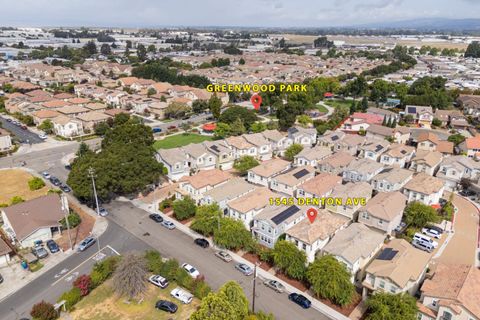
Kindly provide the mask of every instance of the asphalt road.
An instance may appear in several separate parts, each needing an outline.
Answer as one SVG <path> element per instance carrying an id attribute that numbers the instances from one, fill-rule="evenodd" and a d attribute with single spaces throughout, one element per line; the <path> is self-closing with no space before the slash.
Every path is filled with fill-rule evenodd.
<path id="1" fill-rule="evenodd" d="M 206 113 L 208 114 L 203 114 L 192 116 L 191 118 L 184 120 L 181 119 L 168 122 L 160 124 L 154 124 L 146 123 L 146 124 L 156 128 L 161 128 L 162 132 L 166 132 L 170 126 L 176 126 L 177 128 L 181 126 L 182 124 L 187 123 L 195 123 L 199 124 L 203 122 L 206 122 L 208 117 L 211 117 L 211 113 Z"/>
<path id="2" fill-rule="evenodd" d="M 18 126 L 12 123 L 7 121 L 4 117 L 0 117 L 0 121 L 2 124 L 3 128 L 13 133 L 14 137 L 18 140 L 23 143 L 28 143 L 35 144 L 45 142 L 35 133 L 34 133 L 27 129 L 25 130 Z"/>

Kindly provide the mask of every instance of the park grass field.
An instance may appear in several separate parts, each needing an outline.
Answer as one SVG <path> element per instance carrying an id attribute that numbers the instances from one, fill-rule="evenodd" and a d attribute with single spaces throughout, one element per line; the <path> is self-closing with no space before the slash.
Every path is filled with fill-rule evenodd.
<path id="1" fill-rule="evenodd" d="M 26 200 L 33 199 L 47 194 L 49 188 L 46 186 L 40 189 L 35 191 L 31 191 L 28 185 L 28 181 L 34 177 L 31 174 L 21 169 L 7 169 L 5 170 L 0 170 L 0 204 L 6 203 L 10 203 L 11 198 L 15 196 L 19 196 Z"/>
<path id="2" fill-rule="evenodd" d="M 169 149 L 183 146 L 187 145 L 191 143 L 199 143 L 205 141 L 209 141 L 213 140 L 213 137 L 196 134 L 188 133 L 184 134 L 178 134 L 169 136 L 162 140 L 158 140 L 154 143 L 154 147 L 156 150 L 161 149 Z"/>

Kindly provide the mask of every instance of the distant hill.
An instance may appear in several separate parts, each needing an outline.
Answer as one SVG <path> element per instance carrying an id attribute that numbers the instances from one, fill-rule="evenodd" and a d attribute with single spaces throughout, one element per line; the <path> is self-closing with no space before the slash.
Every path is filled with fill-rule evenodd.
<path id="1" fill-rule="evenodd" d="M 458 19 L 436 18 L 426 18 L 424 19 L 419 19 L 399 21 L 385 22 L 365 24 L 361 25 L 357 25 L 356 28 L 369 28 L 367 29 L 376 28 L 401 29 L 430 30 L 434 30 L 469 31 L 480 30 L 480 19 Z"/>

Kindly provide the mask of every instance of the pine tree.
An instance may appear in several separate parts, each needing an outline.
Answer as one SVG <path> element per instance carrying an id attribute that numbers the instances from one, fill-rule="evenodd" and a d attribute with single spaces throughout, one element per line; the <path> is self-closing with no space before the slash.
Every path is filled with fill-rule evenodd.
<path id="1" fill-rule="evenodd" d="M 394 128 L 396 128 L 397 122 L 396 118 L 394 118 L 392 122 L 392 123 L 391 127 Z"/>
<path id="2" fill-rule="evenodd" d="M 387 125 L 385 126 L 390 127 L 392 126 L 392 122 L 390 117 L 387 122 Z"/>
<path id="3" fill-rule="evenodd" d="M 387 117 L 384 117 L 383 119 L 382 126 L 386 126 L 387 124 L 387 119 L 386 121 Z"/>

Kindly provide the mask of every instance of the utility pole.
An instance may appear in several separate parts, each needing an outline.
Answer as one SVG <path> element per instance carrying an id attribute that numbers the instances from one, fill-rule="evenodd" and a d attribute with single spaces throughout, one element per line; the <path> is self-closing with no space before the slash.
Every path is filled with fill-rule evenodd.
<path id="1" fill-rule="evenodd" d="M 71 237 L 69 221 L 68 217 L 69 213 L 69 209 L 67 200 L 65 195 L 63 193 L 61 196 L 62 209 L 64 213 L 66 223 L 67 227 L 68 237 L 69 239 L 70 249 L 73 250 L 73 246 Z"/>
<path id="2" fill-rule="evenodd" d="M 255 313 L 255 304 L 256 288 L 256 284 L 257 270 L 257 265 L 255 262 L 254 269 L 253 287 L 252 302 L 252 313 Z"/>
<path id="3" fill-rule="evenodd" d="M 93 168 L 91 166 L 88 170 L 89 176 L 91 177 L 92 181 L 93 190 L 96 204 L 96 209 L 97 215 L 100 215 L 99 209 L 99 205 L 98 200 L 95 183 L 94 177 L 95 179 L 95 172 Z"/>

